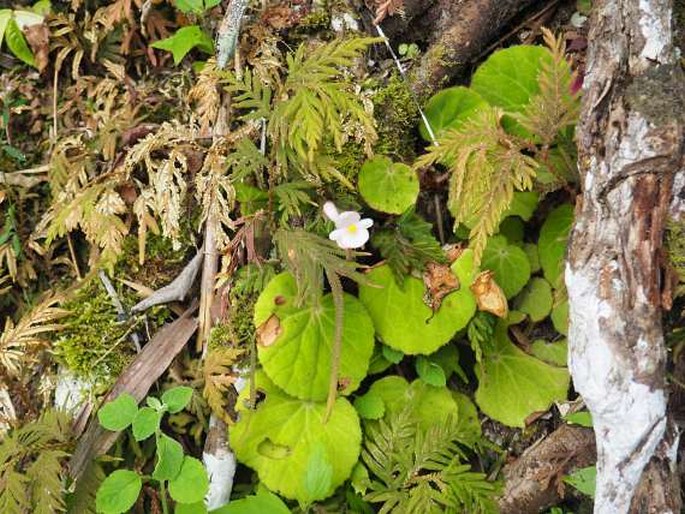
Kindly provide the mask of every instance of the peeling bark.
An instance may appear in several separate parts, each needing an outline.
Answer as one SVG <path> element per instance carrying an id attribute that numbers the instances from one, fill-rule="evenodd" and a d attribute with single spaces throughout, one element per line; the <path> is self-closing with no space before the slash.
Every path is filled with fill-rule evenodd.
<path id="1" fill-rule="evenodd" d="M 671 24 L 671 2 L 664 0 L 603 0 L 595 2 L 588 48 L 584 98 L 579 131 L 579 163 L 584 191 L 576 208 L 576 219 L 570 240 L 566 278 L 570 310 L 569 346 L 571 371 L 575 386 L 592 412 L 597 442 L 598 470 L 595 512 L 617 514 L 636 511 L 630 501 L 659 513 L 680 512 L 679 492 L 672 476 L 678 439 L 666 415 L 665 365 L 666 357 L 661 319 L 661 247 L 664 224 L 672 201 L 672 181 L 682 162 L 683 100 L 683 77 L 673 54 Z M 665 493 L 652 495 L 657 487 Z"/>
<path id="2" fill-rule="evenodd" d="M 498 502 L 500 514 L 535 514 L 558 503 L 562 498 L 561 493 L 564 489 L 560 484 L 561 478 L 575 469 L 588 466 L 595 462 L 595 442 L 592 430 L 586 428 L 563 425 L 537 444 L 531 446 L 514 462 L 505 466 L 503 472 L 505 479 L 505 490 Z"/>

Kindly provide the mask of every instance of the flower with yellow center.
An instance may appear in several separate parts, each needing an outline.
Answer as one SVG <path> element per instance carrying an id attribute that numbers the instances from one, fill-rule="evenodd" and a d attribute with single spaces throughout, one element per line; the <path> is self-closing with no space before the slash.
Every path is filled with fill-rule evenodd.
<path id="1" fill-rule="evenodd" d="M 335 225 L 335 229 L 329 234 L 329 238 L 337 243 L 340 248 L 349 249 L 360 248 L 368 241 L 370 236 L 368 230 L 373 224 L 373 220 L 366 218 L 362 219 L 360 214 L 355 211 L 345 211 L 340 213 L 336 207 L 332 202 L 326 202 L 323 207 L 324 213 Z"/>

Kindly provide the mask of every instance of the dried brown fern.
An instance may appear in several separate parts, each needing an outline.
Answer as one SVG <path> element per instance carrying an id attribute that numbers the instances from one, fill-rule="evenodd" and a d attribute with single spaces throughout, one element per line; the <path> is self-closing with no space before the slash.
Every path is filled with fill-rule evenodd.
<path id="1" fill-rule="evenodd" d="M 6 318 L 4 330 L 0 336 L 0 366 L 11 376 L 18 376 L 23 366 L 32 361 L 38 348 L 46 346 L 49 342 L 44 338 L 45 334 L 59 330 L 62 325 L 54 323 L 69 312 L 55 306 L 61 301 L 62 297 L 54 295 L 45 299 L 24 315 L 15 325 L 10 318 Z"/>

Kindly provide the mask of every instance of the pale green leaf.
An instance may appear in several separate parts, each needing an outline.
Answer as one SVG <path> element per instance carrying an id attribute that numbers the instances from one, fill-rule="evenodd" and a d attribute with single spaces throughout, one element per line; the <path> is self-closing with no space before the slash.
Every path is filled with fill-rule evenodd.
<path id="1" fill-rule="evenodd" d="M 168 488 L 170 496 L 177 502 L 190 504 L 202 501 L 208 490 L 209 486 L 209 482 L 206 471 L 201 461 L 188 455 L 184 456 L 180 471 L 177 476 L 168 482 Z"/>
<path id="2" fill-rule="evenodd" d="M 479 94 L 472 89 L 459 86 L 442 90 L 431 97 L 426 106 L 424 112 L 436 137 L 439 138 L 443 131 L 458 128 L 476 111 L 488 105 Z M 419 126 L 420 134 L 425 141 L 433 142 L 422 120 Z"/>
<path id="3" fill-rule="evenodd" d="M 349 477 L 358 459 L 361 445 L 361 431 L 358 417 L 352 405 L 344 398 L 337 398 L 327 423 L 323 419 L 326 408 L 324 403 L 302 401 L 287 395 L 268 380 L 265 374 L 260 372 L 256 378 L 258 389 L 267 396 L 254 410 L 241 409 L 239 420 L 231 430 L 231 443 L 239 460 L 257 471 L 260 481 L 270 489 L 280 493 L 285 497 L 309 502 L 327 497 Z M 308 494 L 303 498 L 304 481 L 314 452 L 320 452 L 320 459 L 330 464 L 332 470 L 328 488 L 315 498 Z M 243 405 L 240 397 L 237 405 Z"/>
<path id="4" fill-rule="evenodd" d="M 161 398 L 161 402 L 166 406 L 171 414 L 179 412 L 185 408 L 191 399 L 193 392 L 192 388 L 185 386 L 176 386 L 164 392 Z"/>
<path id="5" fill-rule="evenodd" d="M 514 345 L 507 337 L 507 324 L 501 321 L 496 328 L 492 343 L 483 348 L 482 366 L 477 366 L 476 370 L 479 382 L 475 397 L 477 404 L 486 415 L 506 425 L 523 428 L 527 417 L 537 411 L 545 411 L 556 401 L 565 399 L 568 391 L 569 383 L 569 375 L 567 369 L 551 366 L 527 354 Z"/>
<path id="6" fill-rule="evenodd" d="M 237 500 L 233 500 L 228 504 L 212 511 L 211 514 L 289 514 L 291 512 L 279 497 L 264 489 L 258 491 L 255 496 L 248 496 Z"/>
<path id="7" fill-rule="evenodd" d="M 171 52 L 173 56 L 175 65 L 178 65 L 181 61 L 194 47 L 206 53 L 211 54 L 214 52 L 212 39 L 197 25 L 181 27 L 171 36 L 165 39 L 154 42 L 151 47 L 164 50 Z"/>
<path id="8" fill-rule="evenodd" d="M 184 457 L 183 449 L 180 443 L 165 434 L 161 433 L 157 440 L 157 461 L 154 469 L 152 475 L 157 481 L 171 480 L 177 477 L 181 469 Z"/>
<path id="9" fill-rule="evenodd" d="M 540 277 L 533 277 L 515 299 L 514 304 L 514 308 L 519 311 L 526 313 L 532 321 L 537 322 L 541 321 L 549 315 L 552 309 L 553 301 L 552 289 L 548 281 Z"/>
<path id="10" fill-rule="evenodd" d="M 495 280 L 502 289 L 507 298 L 511 298 L 519 292 L 526 284 L 530 277 L 530 263 L 526 254 L 520 247 L 509 244 L 504 236 L 493 236 L 489 240 L 482 257 L 481 268 L 491 270 L 495 273 Z"/>
<path id="11" fill-rule="evenodd" d="M 254 319 L 256 327 L 269 327 L 273 330 L 268 334 L 258 338 L 258 352 L 259 360 L 270 379 L 289 394 L 306 400 L 322 400 L 326 398 L 329 385 L 335 328 L 335 308 L 332 293 L 323 297 L 319 306 L 296 306 L 297 286 L 292 274 L 282 273 L 270 281 L 255 304 Z M 374 345 L 374 335 L 373 324 L 363 305 L 353 296 L 344 294 L 342 342 L 339 372 L 339 382 L 344 385 L 340 392 L 345 395 L 355 390 L 366 375 Z"/>
<path id="12" fill-rule="evenodd" d="M 148 438 L 158 430 L 161 419 L 161 413 L 149 407 L 143 407 L 138 412 L 132 423 L 132 431 L 136 441 L 141 441 Z"/>
<path id="13" fill-rule="evenodd" d="M 410 355 L 419 354 L 431 354 L 446 343 L 460 330 L 464 328 L 476 311 L 476 301 L 468 287 L 471 283 L 470 269 L 464 271 L 464 280 L 459 276 L 460 289 L 445 296 L 439 309 L 435 313 L 424 301 L 425 288 L 422 281 L 412 277 L 406 277 L 401 288 L 396 284 L 391 270 L 386 264 L 372 270 L 368 275 L 369 280 L 373 285 L 361 285 L 359 296 L 372 318 L 378 335 L 385 344 Z M 467 260 L 469 256 L 462 256 L 457 262 L 462 259 Z"/>
<path id="14" fill-rule="evenodd" d="M 552 211 L 547 217 L 541 229 L 538 244 L 538 250 L 540 262 L 545 278 L 550 282 L 553 287 L 558 288 L 563 283 L 563 273 L 565 262 L 566 247 L 569 234 L 573 221 L 573 207 L 569 204 L 563 204 Z"/>
<path id="15" fill-rule="evenodd" d="M 134 420 L 138 412 L 138 408 L 137 403 L 134 397 L 127 393 L 123 393 L 113 400 L 108 402 L 99 409 L 98 414 L 98 418 L 101 426 L 112 431 L 121 431 L 128 427 Z"/>
<path id="16" fill-rule="evenodd" d="M 137 499 L 142 486 L 141 477 L 133 471 L 127 470 L 116 470 L 104 480 L 98 489 L 96 497 L 96 508 L 99 513 L 108 514 L 118 514 L 126 512 L 133 506 Z"/>
<path id="17" fill-rule="evenodd" d="M 365 201 L 375 210 L 392 214 L 401 214 L 415 204 L 419 191 L 419 182 L 416 172 L 406 164 L 394 163 L 388 158 L 383 156 L 377 156 L 364 162 L 358 177 L 358 185 L 359 191 Z"/>
<path id="18" fill-rule="evenodd" d="M 590 466 L 588 467 L 579 469 L 564 478 L 564 482 L 568 483 L 582 493 L 593 498 L 595 497 L 596 477 L 596 466 Z"/>
<path id="19" fill-rule="evenodd" d="M 7 46 L 12 53 L 15 56 L 27 64 L 35 67 L 35 62 L 33 54 L 29 46 L 21 29 L 14 18 L 12 18 L 7 21 L 5 31 L 5 38 Z"/>
<path id="20" fill-rule="evenodd" d="M 531 344 L 530 351 L 536 357 L 550 364 L 563 367 L 567 365 L 568 344 L 566 339 L 554 342 L 548 342 L 541 339 L 537 339 Z"/>

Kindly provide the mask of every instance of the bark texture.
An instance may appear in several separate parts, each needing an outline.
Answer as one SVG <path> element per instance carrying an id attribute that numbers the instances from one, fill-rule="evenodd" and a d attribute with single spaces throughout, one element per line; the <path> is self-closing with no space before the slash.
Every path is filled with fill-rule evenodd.
<path id="1" fill-rule="evenodd" d="M 570 367 L 576 389 L 581 393 L 593 415 L 597 443 L 598 471 L 595 512 L 617 514 L 628 512 L 680 512 L 679 491 L 673 477 L 678 439 L 666 414 L 665 366 L 666 356 L 661 320 L 661 252 L 663 229 L 672 198 L 673 177 L 682 165 L 683 97 L 682 73 L 673 55 L 670 0 L 602 0 L 593 3 L 584 97 L 579 132 L 579 165 L 584 192 L 576 208 L 576 220 L 570 240 L 566 278 L 570 307 Z"/>
<path id="2" fill-rule="evenodd" d="M 576 469 L 591 465 L 596 460 L 594 435 L 591 429 L 567 425 L 563 425 L 538 443 L 530 447 L 514 462 L 505 466 L 503 472 L 505 479 L 505 489 L 498 502 L 500 514 L 534 514 L 559 503 L 564 488 L 560 483 L 562 477 Z"/>

